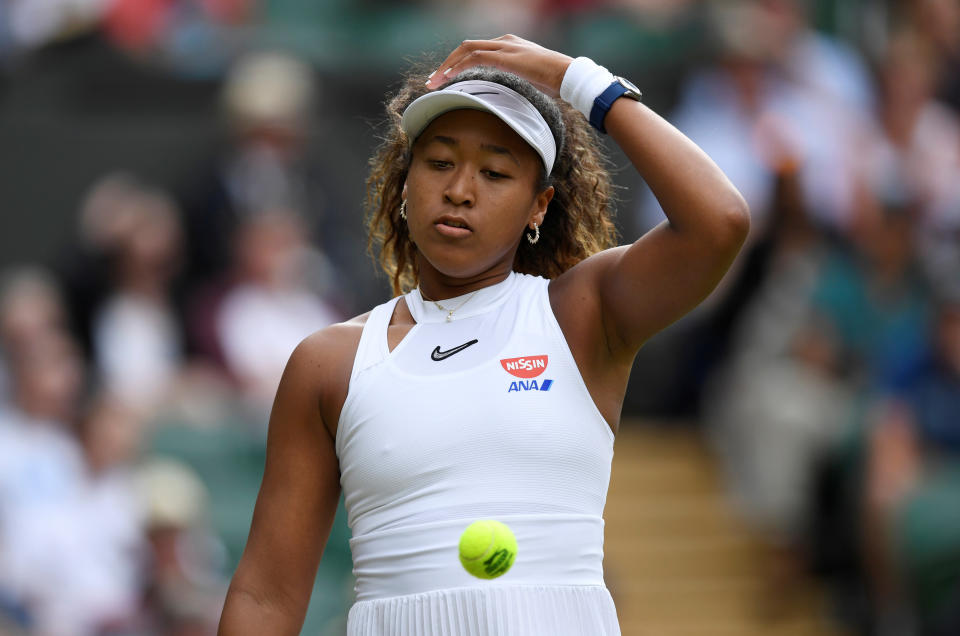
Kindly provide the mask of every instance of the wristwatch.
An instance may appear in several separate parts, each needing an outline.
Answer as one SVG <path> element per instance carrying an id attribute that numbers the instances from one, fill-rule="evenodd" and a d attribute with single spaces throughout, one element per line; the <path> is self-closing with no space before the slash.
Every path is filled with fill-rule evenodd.
<path id="1" fill-rule="evenodd" d="M 606 116 L 615 101 L 621 97 L 627 97 L 636 101 L 642 101 L 642 94 L 638 87 L 628 80 L 618 76 L 614 76 L 614 80 L 609 87 L 602 92 L 594 101 L 588 122 L 601 133 L 606 133 L 603 123 Z"/>

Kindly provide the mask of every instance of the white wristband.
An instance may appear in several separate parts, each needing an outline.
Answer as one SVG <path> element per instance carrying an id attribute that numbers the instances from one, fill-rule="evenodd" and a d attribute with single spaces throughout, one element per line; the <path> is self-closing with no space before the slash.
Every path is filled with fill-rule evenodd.
<path id="1" fill-rule="evenodd" d="M 563 77 L 560 89 L 560 96 L 580 112 L 589 120 L 595 99 L 614 82 L 614 77 L 611 72 L 586 57 L 578 57 L 571 62 Z"/>

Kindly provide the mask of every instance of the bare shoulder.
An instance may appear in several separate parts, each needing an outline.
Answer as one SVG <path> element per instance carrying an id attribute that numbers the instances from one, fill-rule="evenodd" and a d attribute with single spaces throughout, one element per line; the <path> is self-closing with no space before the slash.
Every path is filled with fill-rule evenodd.
<path id="1" fill-rule="evenodd" d="M 311 334 L 300 343 L 293 354 L 299 363 L 307 363 L 321 361 L 326 365 L 337 362 L 340 357 L 347 356 L 352 360 L 358 346 L 364 325 L 371 312 L 368 312 L 342 322 L 332 324 Z"/>
<path id="2" fill-rule="evenodd" d="M 352 368 L 365 322 L 369 316 L 369 312 L 343 322 L 332 324 L 310 335 L 299 344 L 291 355 L 285 375 L 298 378 L 310 385 L 309 390 L 316 395 L 322 419 L 331 434 L 335 435 L 339 414 L 347 395 Z"/>

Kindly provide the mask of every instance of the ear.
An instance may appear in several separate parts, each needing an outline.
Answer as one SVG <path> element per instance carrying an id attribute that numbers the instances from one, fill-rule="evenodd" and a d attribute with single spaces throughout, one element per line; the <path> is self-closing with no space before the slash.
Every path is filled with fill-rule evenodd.
<path id="1" fill-rule="evenodd" d="M 407 184 L 405 179 L 402 189 L 401 196 L 401 200 L 406 200 L 407 196 Z"/>
<path id="2" fill-rule="evenodd" d="M 553 186 L 550 186 L 538 194 L 533 203 L 530 217 L 527 224 L 532 229 L 533 224 L 541 226 L 547 211 L 548 206 L 554 195 L 555 191 Z"/>

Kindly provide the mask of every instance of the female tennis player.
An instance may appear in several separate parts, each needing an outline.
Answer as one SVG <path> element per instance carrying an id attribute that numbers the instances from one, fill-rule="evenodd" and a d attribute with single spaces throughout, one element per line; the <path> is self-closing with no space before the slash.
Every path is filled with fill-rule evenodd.
<path id="1" fill-rule="evenodd" d="M 741 196 L 703 151 L 643 104 L 636 87 L 585 58 L 575 59 L 510 35 L 492 40 L 465 41 L 428 77 L 413 78 L 388 105 L 391 128 L 373 161 L 369 183 L 370 235 L 397 296 L 369 313 L 315 333 L 294 350 L 279 387 L 270 421 L 266 468 L 246 548 L 229 590 L 220 626 L 221 635 L 298 634 L 342 488 L 350 526 L 357 599 L 347 618 L 349 635 L 619 635 L 616 613 L 602 573 L 603 510 L 609 481 L 613 444 L 632 361 L 643 341 L 696 306 L 716 286 L 744 241 L 750 221 Z M 662 204 L 668 220 L 630 245 L 615 247 L 608 209 L 609 181 L 589 124 L 615 139 Z M 497 519 L 512 528 L 519 548 L 513 568 L 495 580 L 474 579 L 457 560 L 461 532 L 476 519 Z"/>

